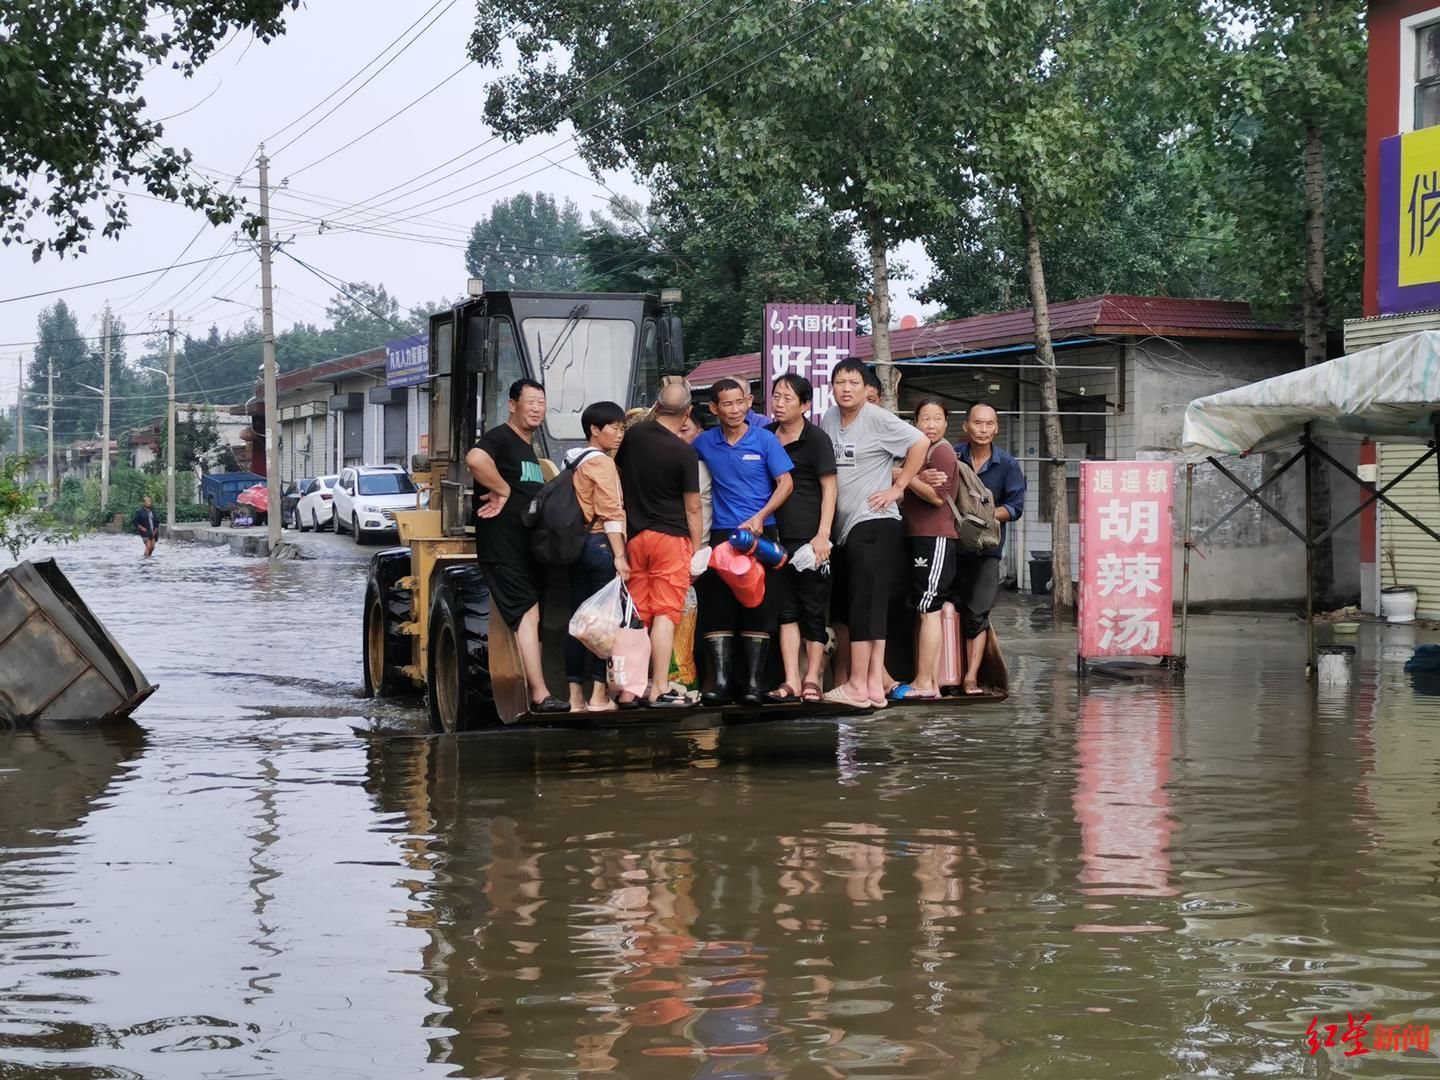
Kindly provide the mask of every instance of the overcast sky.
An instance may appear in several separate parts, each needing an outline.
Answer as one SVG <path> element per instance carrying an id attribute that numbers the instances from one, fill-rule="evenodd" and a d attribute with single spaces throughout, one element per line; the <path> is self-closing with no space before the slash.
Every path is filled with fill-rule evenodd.
<path id="1" fill-rule="evenodd" d="M 352 141 L 462 67 L 474 12 L 473 0 L 444 0 L 411 31 L 433 0 L 312 0 L 289 16 L 287 34 L 267 46 L 244 36 L 231 41 L 190 81 L 165 68 L 148 77 L 144 90 L 151 116 L 166 117 L 166 143 L 190 148 L 199 166 L 230 184 L 263 139 L 272 158 L 271 183 L 290 183 L 272 199 L 278 237 L 296 236 L 289 250 L 335 279 L 381 282 L 405 304 L 461 294 L 465 284 L 463 236 L 494 202 L 528 189 L 570 198 L 586 213 L 603 209 L 611 191 L 645 199 L 645 192 L 626 174 L 592 179 L 564 132 L 514 145 L 491 139 L 480 113 L 488 73 L 471 65 L 396 119 L 318 164 L 311 163 Z M 195 333 L 238 327 L 259 305 L 259 261 L 252 253 L 91 288 L 74 285 L 236 251 L 233 226 L 211 228 L 198 213 L 139 197 L 130 199 L 131 225 L 117 242 L 95 238 L 84 256 L 31 263 L 28 251 L 0 249 L 0 297 L 56 289 L 52 295 L 0 304 L 0 402 L 14 402 L 19 356 L 29 363 L 33 347 L 33 342 L 39 310 L 61 295 L 77 311 L 83 333 L 99 334 L 101 310 L 107 299 L 131 332 L 163 324 L 168 308 L 176 309 L 178 326 Z M 273 266 L 277 331 L 297 321 L 325 322 L 324 305 L 335 290 L 282 255 Z M 316 236 L 317 220 L 377 195 L 387 203 L 367 216 L 390 214 L 410 219 L 382 225 L 411 239 L 332 229 Z M 894 284 L 893 319 L 922 310 L 908 292 L 923 282 L 925 261 L 917 244 L 896 252 L 915 272 L 915 280 Z M 388 193 L 435 166 L 483 142 L 473 153 Z M 347 87 L 298 123 L 292 123 L 356 75 Z M 253 165 L 240 193 L 255 199 Z M 328 116 L 324 115 L 378 70 L 373 79 Z M 365 66 L 394 43 L 376 64 Z"/>

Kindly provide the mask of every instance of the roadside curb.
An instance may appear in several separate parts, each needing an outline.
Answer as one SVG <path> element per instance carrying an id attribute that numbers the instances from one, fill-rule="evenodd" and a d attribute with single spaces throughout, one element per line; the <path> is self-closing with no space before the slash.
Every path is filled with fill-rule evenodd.
<path id="1" fill-rule="evenodd" d="M 207 526 L 188 528 L 177 526 L 173 531 L 167 526 L 160 526 L 159 538 L 176 542 L 193 543 L 219 547 L 229 547 L 234 554 L 250 557 L 267 557 L 269 553 L 268 536 L 263 533 L 251 533 Z M 307 557 L 295 544 L 282 540 L 273 557 L 279 559 L 298 559 Z"/>

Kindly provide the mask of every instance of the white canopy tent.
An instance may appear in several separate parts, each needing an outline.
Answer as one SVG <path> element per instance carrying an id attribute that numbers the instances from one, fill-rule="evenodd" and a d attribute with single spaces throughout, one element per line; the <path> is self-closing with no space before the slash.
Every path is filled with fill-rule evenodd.
<path id="1" fill-rule="evenodd" d="M 1187 463 L 1184 567 L 1181 624 L 1183 654 L 1188 608 L 1190 551 L 1252 500 L 1306 544 L 1307 621 L 1311 621 L 1308 671 L 1314 664 L 1313 611 L 1313 559 L 1314 549 L 1374 502 L 1382 502 L 1440 543 L 1440 534 L 1387 497 L 1386 492 L 1436 455 L 1437 434 L 1440 430 L 1440 332 L 1426 331 L 1320 364 L 1191 401 L 1185 412 L 1181 451 Z M 1363 488 L 1366 483 L 1312 440 L 1312 435 L 1341 434 L 1393 441 L 1429 441 L 1429 451 L 1321 533 L 1312 529 L 1309 470 L 1306 474 L 1305 521 L 1297 526 L 1260 494 L 1299 460 L 1318 457 Z M 1191 537 L 1190 498 L 1195 463 L 1207 461 L 1245 493 L 1245 497 L 1196 537 Z M 1298 444 L 1300 448 L 1253 490 L 1218 459 L 1276 450 Z"/>

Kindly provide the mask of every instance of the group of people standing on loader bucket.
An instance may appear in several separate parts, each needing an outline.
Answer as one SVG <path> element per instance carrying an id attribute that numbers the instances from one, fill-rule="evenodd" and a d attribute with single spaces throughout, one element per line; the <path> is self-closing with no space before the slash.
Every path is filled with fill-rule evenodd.
<path id="1" fill-rule="evenodd" d="M 659 708 L 694 705 L 694 695 L 671 681 L 672 662 L 682 650 L 702 652 L 710 678 L 699 700 L 706 706 L 823 700 L 859 708 L 883 708 L 889 700 L 940 697 L 943 606 L 953 603 L 965 637 L 960 692 L 975 694 L 999 577 L 1006 524 L 1019 518 L 1024 505 L 1025 475 L 1013 457 L 993 444 L 1000 425 L 992 407 L 975 403 L 964 417 L 967 442 L 953 448 L 946 440 L 948 408 L 936 397 L 917 403 L 912 426 L 878 404 L 878 379 L 858 360 L 838 362 L 829 379 L 835 403 L 816 423 L 809 418 L 812 384 L 797 374 L 781 375 L 770 386 L 773 421 L 755 412 L 747 385 L 722 378 L 708 392 L 717 424 L 705 430 L 683 380 L 662 386 L 657 403 L 637 419 L 612 402 L 591 403 L 580 417 L 587 444 L 567 452 L 564 471 L 583 520 L 584 541 L 569 563 L 571 612 L 619 577 L 651 644 L 647 691 L 613 693 L 602 661 L 572 636 L 566 649 L 567 698 L 551 693 L 541 663 L 540 614 L 546 567 L 535 553 L 533 500 L 546 484 L 532 442 L 547 412 L 543 386 L 527 378 L 510 386 L 508 423 L 486 431 L 466 459 L 475 483 L 476 551 L 497 615 L 515 635 L 534 713 L 605 712 L 639 703 Z M 892 680 L 885 664 L 892 605 L 906 587 L 916 615 L 916 675 L 906 684 Z M 763 571 L 763 588 L 739 589 L 727 561 L 716 557 L 723 545 L 752 554 Z M 956 505 L 962 494 L 985 503 L 984 523 Z M 829 691 L 823 689 L 832 626 L 835 644 Z M 771 649 L 778 638 L 779 664 L 771 668 Z"/>

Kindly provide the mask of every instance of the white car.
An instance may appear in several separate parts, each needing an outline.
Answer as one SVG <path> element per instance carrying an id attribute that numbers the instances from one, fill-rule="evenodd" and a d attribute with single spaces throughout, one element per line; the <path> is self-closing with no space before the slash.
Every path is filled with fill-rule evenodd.
<path id="1" fill-rule="evenodd" d="M 299 529 L 303 532 L 313 529 L 317 532 L 327 527 L 333 526 L 333 490 L 339 478 L 338 473 L 316 478 L 301 492 L 301 497 L 296 509 L 296 518 Z"/>
<path id="2" fill-rule="evenodd" d="M 417 508 L 417 488 L 405 469 L 398 465 L 350 467 L 343 470 L 334 489 L 334 520 L 337 533 L 351 532 L 357 544 L 364 544 L 371 533 L 395 529 L 394 511 Z"/>

